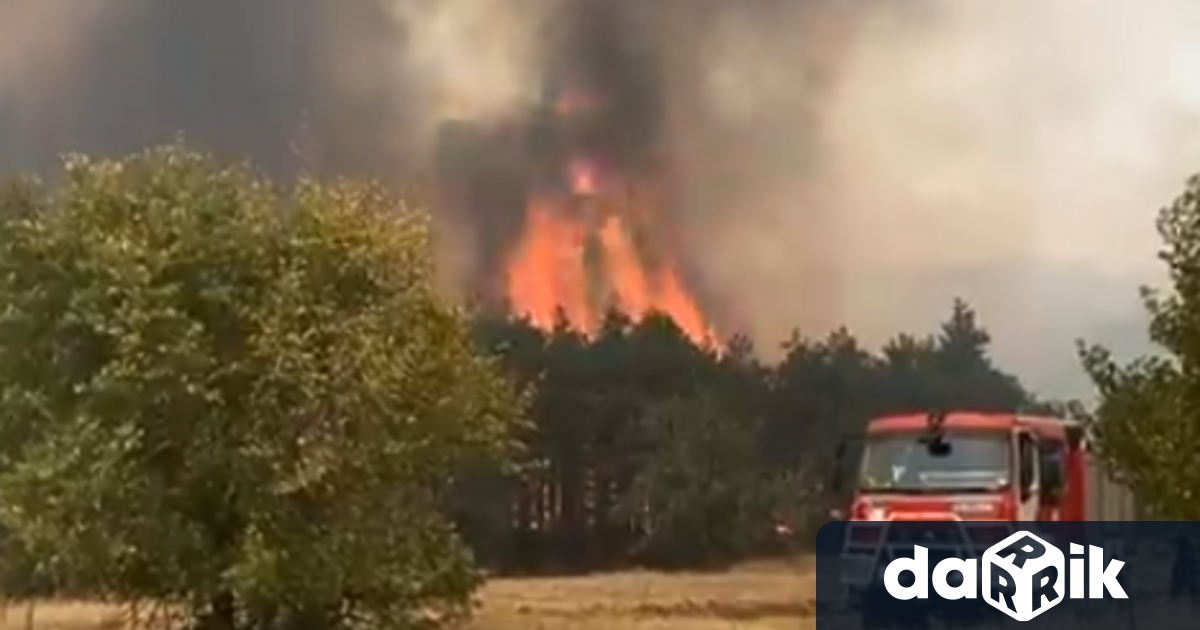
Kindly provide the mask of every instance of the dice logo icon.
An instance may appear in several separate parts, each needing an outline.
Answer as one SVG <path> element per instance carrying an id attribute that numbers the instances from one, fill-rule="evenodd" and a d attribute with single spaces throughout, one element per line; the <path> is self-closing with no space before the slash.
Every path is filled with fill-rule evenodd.
<path id="1" fill-rule="evenodd" d="M 1065 557 L 1062 551 L 1038 536 L 1026 531 L 1019 531 L 986 550 L 982 558 L 982 578 L 983 600 L 1019 621 L 1028 621 L 1063 601 L 1065 594 Z"/>

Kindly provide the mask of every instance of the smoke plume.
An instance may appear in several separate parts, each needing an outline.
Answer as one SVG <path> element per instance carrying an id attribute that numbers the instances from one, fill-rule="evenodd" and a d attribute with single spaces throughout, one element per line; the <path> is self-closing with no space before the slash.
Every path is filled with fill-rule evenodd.
<path id="1" fill-rule="evenodd" d="M 722 174 L 690 178 L 699 198 L 717 206 L 704 221 L 684 225 L 707 254 L 703 272 L 718 294 L 743 306 L 758 338 L 776 338 L 795 321 L 824 325 L 843 320 L 876 342 L 896 330 L 930 326 L 954 293 L 979 305 L 1007 363 L 1050 378 L 1071 362 L 1072 337 L 1111 331 L 1114 320 L 1134 318 L 1124 329 L 1137 331 L 1135 283 L 1156 279 L 1154 212 L 1178 192 L 1185 177 L 1200 167 L 1200 46 L 1191 34 L 1200 24 L 1200 6 L 1180 0 L 1115 0 L 1101 4 L 1077 0 L 918 0 L 899 3 L 844 3 L 841 8 L 807 5 L 761 19 L 746 14 L 729 16 L 703 63 L 711 80 L 700 123 L 691 125 L 695 168 Z M 809 60 L 817 68 L 813 81 L 805 81 L 800 61 Z"/>
<path id="2" fill-rule="evenodd" d="M 506 252 L 523 229 L 527 188 L 556 173 L 565 153 L 580 148 L 599 153 L 617 170 L 658 173 L 670 193 L 658 230 L 721 330 L 748 330 L 768 354 L 796 325 L 813 334 L 845 322 L 873 343 L 900 329 L 930 328 L 959 294 L 979 305 L 1004 357 L 1031 371 L 1070 359 L 1070 337 L 1129 316 L 1134 283 L 1155 278 L 1153 214 L 1200 163 L 1200 44 L 1194 43 L 1200 8 L 1187 0 L 910 0 L 809 0 L 787 3 L 765 0 L 338 0 L 89 0 L 10 0 L 0 23 L 0 171 L 48 170 L 61 152 L 119 153 L 178 136 L 224 156 L 249 158 L 283 178 L 304 170 L 369 176 L 434 190 L 448 275 L 457 288 L 473 293 L 493 291 Z M 583 129 L 564 128 L 552 114 L 553 100 L 580 89 L 605 103 Z"/>

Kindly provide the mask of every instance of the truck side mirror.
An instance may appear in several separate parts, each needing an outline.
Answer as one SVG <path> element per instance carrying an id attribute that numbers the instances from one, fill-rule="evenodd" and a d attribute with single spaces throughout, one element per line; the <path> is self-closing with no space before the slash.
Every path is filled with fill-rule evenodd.
<path id="1" fill-rule="evenodd" d="M 949 456 L 952 452 L 952 448 L 949 442 L 941 435 L 937 435 L 930 438 L 925 441 L 927 451 L 931 456 L 940 458 Z"/>

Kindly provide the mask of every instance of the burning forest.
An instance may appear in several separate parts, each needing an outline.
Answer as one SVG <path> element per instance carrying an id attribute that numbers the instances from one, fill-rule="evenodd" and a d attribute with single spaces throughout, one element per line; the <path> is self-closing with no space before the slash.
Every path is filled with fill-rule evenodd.
<path id="1" fill-rule="evenodd" d="M 719 340 L 679 264 L 666 214 L 671 204 L 670 161 L 661 139 L 663 101 L 653 61 L 632 47 L 629 36 L 619 35 L 621 12 L 588 2 L 592 10 L 573 10 L 555 24 L 556 62 L 548 64 L 539 97 L 529 108 L 503 121 L 449 123 L 442 132 L 441 184 L 446 202 L 465 215 L 510 223 L 503 228 L 484 231 L 498 236 L 476 276 L 491 304 L 502 305 L 541 329 L 552 329 L 560 320 L 585 336 L 596 332 L 608 310 L 615 308 L 636 322 L 652 313 L 667 315 L 696 344 L 715 348 Z"/>

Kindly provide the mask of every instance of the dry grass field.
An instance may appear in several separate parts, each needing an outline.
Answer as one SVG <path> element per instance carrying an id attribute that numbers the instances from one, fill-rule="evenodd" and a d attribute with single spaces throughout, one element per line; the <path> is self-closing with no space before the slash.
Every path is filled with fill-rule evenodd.
<path id="1" fill-rule="evenodd" d="M 814 589 L 811 563 L 805 562 L 749 565 L 723 573 L 694 573 L 672 574 L 637 572 L 566 578 L 499 579 L 488 584 L 481 594 L 481 607 L 474 621 L 465 630 L 747 630 L 798 630 L 812 627 L 811 610 Z M 30 610 L 25 604 L 9 606 L 2 620 L 4 630 L 121 630 L 121 611 L 90 603 L 40 602 Z"/>
<path id="2" fill-rule="evenodd" d="M 469 630 L 729 630 L 795 630 L 810 627 L 814 590 L 811 564 L 806 561 L 792 564 L 777 563 L 745 566 L 725 573 L 698 574 L 624 573 L 573 578 L 498 580 L 486 586 L 482 594 L 482 608 Z"/>

